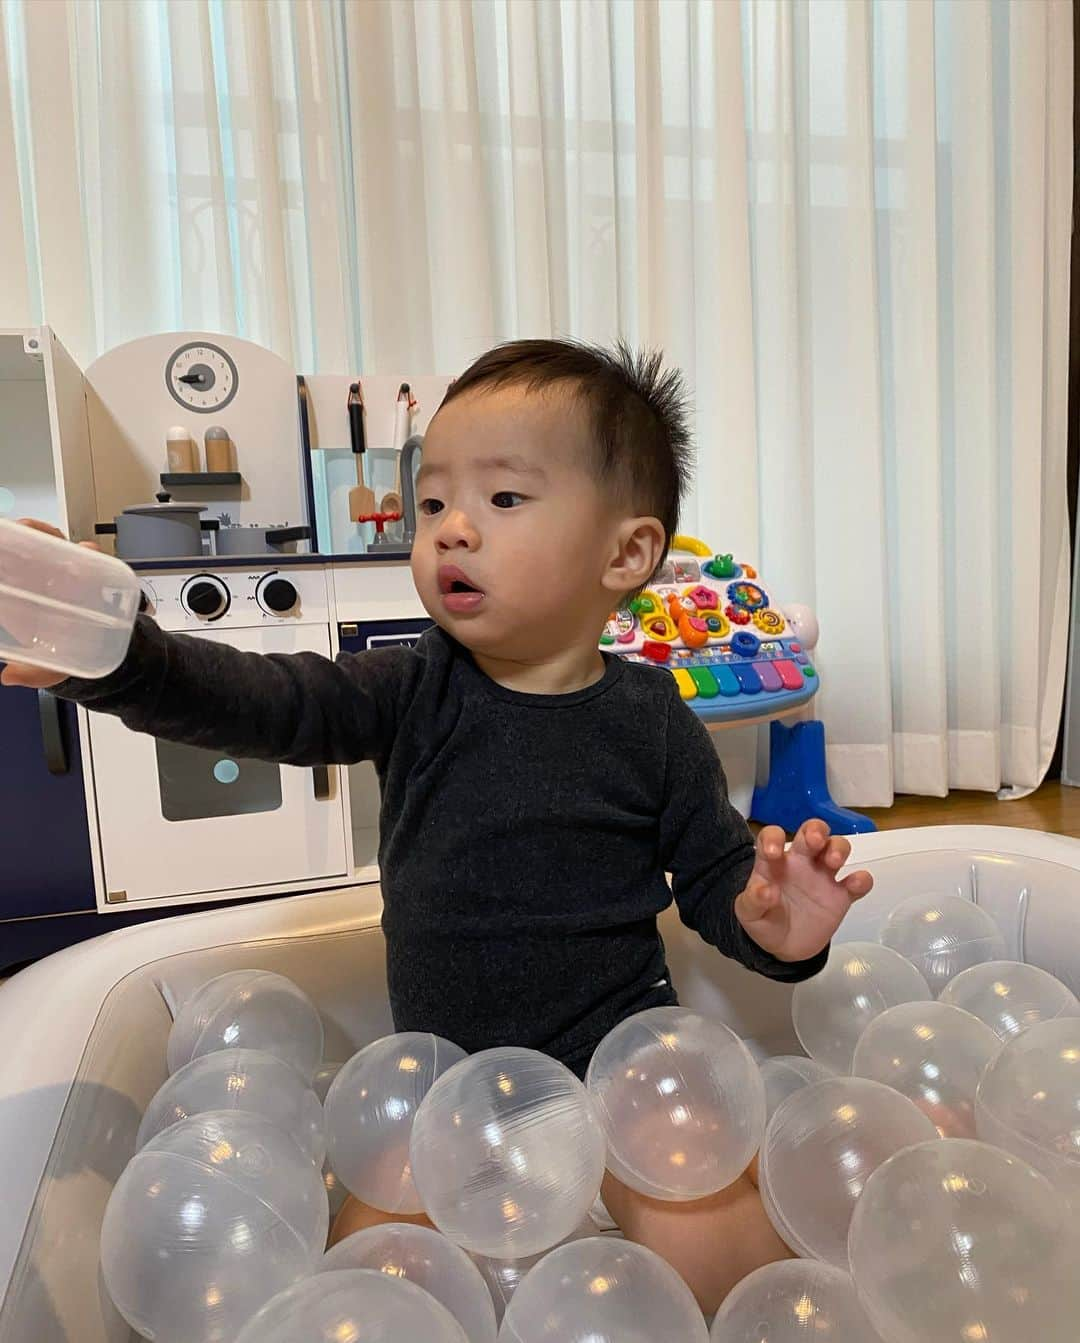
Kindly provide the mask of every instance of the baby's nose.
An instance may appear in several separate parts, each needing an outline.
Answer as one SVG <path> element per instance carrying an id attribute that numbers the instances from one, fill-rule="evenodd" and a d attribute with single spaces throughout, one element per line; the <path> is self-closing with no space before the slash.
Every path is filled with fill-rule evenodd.
<path id="1" fill-rule="evenodd" d="M 448 550 L 457 548 L 474 549 L 478 543 L 478 535 L 475 528 L 465 514 L 459 510 L 446 510 L 436 538 L 436 543 L 440 550 Z"/>

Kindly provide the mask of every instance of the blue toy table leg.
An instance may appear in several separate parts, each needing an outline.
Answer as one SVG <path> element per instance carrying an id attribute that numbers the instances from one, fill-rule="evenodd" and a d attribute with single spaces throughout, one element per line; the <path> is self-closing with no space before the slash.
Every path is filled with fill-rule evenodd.
<path id="1" fill-rule="evenodd" d="M 819 720 L 809 720 L 788 728 L 776 720 L 770 724 L 770 775 L 766 786 L 755 788 L 751 809 L 751 818 L 761 823 L 778 825 L 792 834 L 808 819 L 817 818 L 827 823 L 834 833 L 844 834 L 874 832 L 877 828 L 868 817 L 838 806 L 830 796 L 826 780 L 824 725 Z"/>

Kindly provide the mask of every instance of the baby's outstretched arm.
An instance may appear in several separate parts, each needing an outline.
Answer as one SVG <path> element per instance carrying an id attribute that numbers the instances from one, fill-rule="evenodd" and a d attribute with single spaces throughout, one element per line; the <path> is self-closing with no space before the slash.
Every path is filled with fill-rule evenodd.
<path id="1" fill-rule="evenodd" d="M 668 728 L 668 783 L 661 829 L 662 855 L 683 921 L 719 950 L 771 978 L 796 982 L 814 975 L 824 966 L 830 941 L 852 902 L 868 892 L 873 882 L 868 873 L 858 872 L 837 881 L 837 873 L 851 852 L 847 841 L 832 837 L 822 821 L 811 821 L 802 827 L 791 849 L 785 853 L 783 831 L 767 826 L 756 845 L 747 825 L 729 801 L 723 771 L 705 726 L 673 696 Z"/>
<path id="2" fill-rule="evenodd" d="M 267 654 L 248 653 L 216 640 L 164 632 L 148 616 L 139 616 L 125 660 L 112 674 L 97 680 L 65 679 L 22 665 L 6 668 L 3 684 L 43 688 L 94 711 L 114 714 L 131 729 L 169 740 L 251 758 L 301 766 L 344 764 L 379 758 L 389 751 L 417 665 L 412 649 L 395 647 L 331 660 L 313 653 Z"/>
<path id="3" fill-rule="evenodd" d="M 148 616 L 139 616 L 125 663 L 103 680 L 65 680 L 52 693 L 95 711 L 113 714 L 133 731 L 243 757 L 299 766 L 349 764 L 366 759 L 379 759 L 390 749 L 399 719 L 400 694 L 407 686 L 411 649 L 396 648 L 329 659 L 316 653 L 264 654 L 245 652 L 223 642 L 162 631 Z"/>

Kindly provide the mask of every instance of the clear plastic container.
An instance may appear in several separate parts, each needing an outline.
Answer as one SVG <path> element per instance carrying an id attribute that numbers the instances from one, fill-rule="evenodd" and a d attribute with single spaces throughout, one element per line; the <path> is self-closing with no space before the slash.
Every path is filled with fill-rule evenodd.
<path id="1" fill-rule="evenodd" d="M 120 665 L 126 655 L 140 600 L 140 583 L 134 572 L 118 559 L 0 518 L 0 661 L 27 663 L 84 679 L 103 677 Z"/>

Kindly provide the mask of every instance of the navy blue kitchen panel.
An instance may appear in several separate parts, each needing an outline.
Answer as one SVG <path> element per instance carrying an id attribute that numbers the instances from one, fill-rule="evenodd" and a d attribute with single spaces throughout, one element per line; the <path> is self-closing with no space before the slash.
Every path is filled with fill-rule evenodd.
<path id="1" fill-rule="evenodd" d="M 160 911 L 138 915 L 101 915 L 95 911 L 49 917 L 18 919 L 0 923 L 0 975 L 6 975 L 27 964 L 81 941 L 160 915 Z"/>
<path id="2" fill-rule="evenodd" d="M 22 688 L 3 688 L 0 697 L 0 921 L 95 909 L 95 898 L 80 743 L 75 708 L 45 693 Z"/>
<path id="3" fill-rule="evenodd" d="M 0 974 L 7 974 L 17 968 L 67 947 L 100 935 L 137 924 L 222 908 L 237 903 L 231 900 L 195 906 L 187 905 L 101 914 L 96 911 L 37 918 L 16 919 L 6 922 L 0 919 Z"/>
<path id="4" fill-rule="evenodd" d="M 379 621 L 340 622 L 338 627 L 340 651 L 354 653 L 394 645 L 414 645 L 425 631 L 435 623 L 426 618 L 419 618 L 383 620 Z"/>

